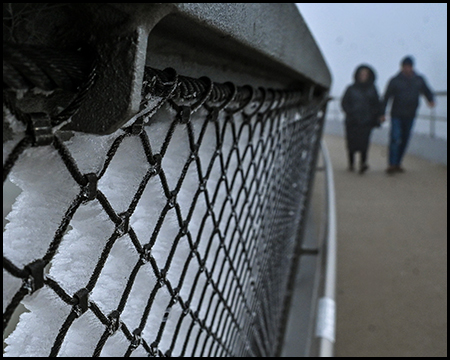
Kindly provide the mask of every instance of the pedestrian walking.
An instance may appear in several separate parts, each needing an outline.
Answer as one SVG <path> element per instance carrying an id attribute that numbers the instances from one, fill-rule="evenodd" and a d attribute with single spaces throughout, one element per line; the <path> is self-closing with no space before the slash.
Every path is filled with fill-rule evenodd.
<path id="1" fill-rule="evenodd" d="M 433 94 L 426 82 L 424 77 L 416 73 L 414 69 L 414 62 L 412 56 L 407 56 L 401 60 L 401 71 L 389 81 L 382 103 L 382 111 L 384 116 L 388 103 L 392 98 L 391 115 L 391 122 L 389 146 L 389 164 L 386 170 L 387 174 L 392 174 L 405 171 L 401 165 L 410 137 L 419 104 L 419 95 L 424 95 L 428 102 L 429 107 L 435 107 Z"/>
<path id="2" fill-rule="evenodd" d="M 354 83 L 347 87 L 341 102 L 342 108 L 346 115 L 345 122 L 346 145 L 348 154 L 349 170 L 354 171 L 356 153 L 360 153 L 359 173 L 362 174 L 369 168 L 367 161 L 371 133 L 374 127 L 380 126 L 381 122 L 381 105 L 378 93 L 375 84 L 375 71 L 368 65 L 361 65 L 356 68 L 354 75 Z"/>

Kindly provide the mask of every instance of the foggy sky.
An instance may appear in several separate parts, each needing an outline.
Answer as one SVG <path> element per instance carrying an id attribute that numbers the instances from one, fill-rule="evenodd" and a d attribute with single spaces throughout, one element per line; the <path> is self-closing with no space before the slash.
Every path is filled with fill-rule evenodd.
<path id="1" fill-rule="evenodd" d="M 373 66 L 377 74 L 377 87 L 382 95 L 390 77 L 399 72 L 400 60 L 406 55 L 412 55 L 415 59 L 415 65 L 416 71 L 424 76 L 433 90 L 447 90 L 447 4 L 410 3 L 406 4 L 325 4 L 321 3 L 315 4 L 297 3 L 298 7 L 302 16 L 307 24 L 324 56 L 332 74 L 332 82 L 331 95 L 340 97 L 348 84 L 352 82 L 355 68 L 362 62 Z"/>

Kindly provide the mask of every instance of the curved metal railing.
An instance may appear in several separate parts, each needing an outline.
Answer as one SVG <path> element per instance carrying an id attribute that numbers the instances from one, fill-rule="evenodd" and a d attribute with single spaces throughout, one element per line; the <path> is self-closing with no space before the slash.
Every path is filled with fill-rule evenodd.
<path id="1" fill-rule="evenodd" d="M 326 215 L 326 224 L 325 237 L 323 245 L 323 259 L 325 266 L 323 292 L 323 296 L 319 299 L 316 329 L 316 336 L 320 338 L 319 353 L 319 357 L 333 357 L 335 337 L 335 301 L 337 250 L 337 237 L 336 206 L 334 186 L 334 181 L 332 165 L 325 142 L 322 139 L 321 146 L 321 151 L 323 158 L 326 178 L 325 182 L 326 202 L 327 206 Z"/>

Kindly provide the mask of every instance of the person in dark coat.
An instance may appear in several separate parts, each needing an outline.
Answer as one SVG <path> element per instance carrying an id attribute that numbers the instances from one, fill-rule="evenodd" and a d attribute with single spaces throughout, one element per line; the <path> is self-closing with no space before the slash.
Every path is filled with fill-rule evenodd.
<path id="1" fill-rule="evenodd" d="M 382 110 L 378 92 L 375 86 L 375 74 L 373 69 L 367 65 L 359 65 L 354 74 L 354 83 L 347 88 L 341 102 L 342 108 L 346 115 L 345 122 L 345 127 L 346 143 L 348 154 L 349 170 L 354 171 L 355 154 L 360 151 L 360 166 L 359 171 L 362 175 L 368 168 L 367 159 L 371 132 L 374 127 L 378 127 L 384 119 L 381 118 Z"/>
<path id="2" fill-rule="evenodd" d="M 419 95 L 424 95 L 428 102 L 429 107 L 435 107 L 433 94 L 426 82 L 423 76 L 419 75 L 415 72 L 413 67 L 414 63 L 412 57 L 407 56 L 401 60 L 401 71 L 389 81 L 386 91 L 383 98 L 382 107 L 383 115 L 389 101 L 392 99 L 391 116 L 391 124 L 389 148 L 389 165 L 386 171 L 389 175 L 398 172 L 404 172 L 401 163 L 407 147 L 413 126 L 419 104 Z"/>

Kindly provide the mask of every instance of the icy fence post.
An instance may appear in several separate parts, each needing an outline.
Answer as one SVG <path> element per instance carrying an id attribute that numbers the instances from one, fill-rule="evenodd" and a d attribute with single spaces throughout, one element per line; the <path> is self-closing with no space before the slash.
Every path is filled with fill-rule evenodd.
<path id="1" fill-rule="evenodd" d="M 10 214 L 4 234 L 3 291 L 4 330 L 21 302 L 27 309 L 6 342 L 5 356 L 156 356 L 274 356 L 280 352 L 292 282 L 301 247 L 302 231 L 322 129 L 330 74 L 319 51 L 294 4 L 66 4 L 61 7 L 31 5 L 33 12 L 24 5 L 4 7 L 16 28 L 12 28 L 7 46 L 7 89 L 4 98 L 4 176 L 22 189 Z M 57 24 L 63 20 L 76 28 L 58 44 L 52 26 L 40 28 L 41 34 L 26 34 L 26 46 L 19 41 L 33 25 L 33 15 L 41 21 L 46 15 Z M 66 62 L 68 50 L 55 55 L 55 44 L 67 46 L 72 42 L 78 46 Z"/>

